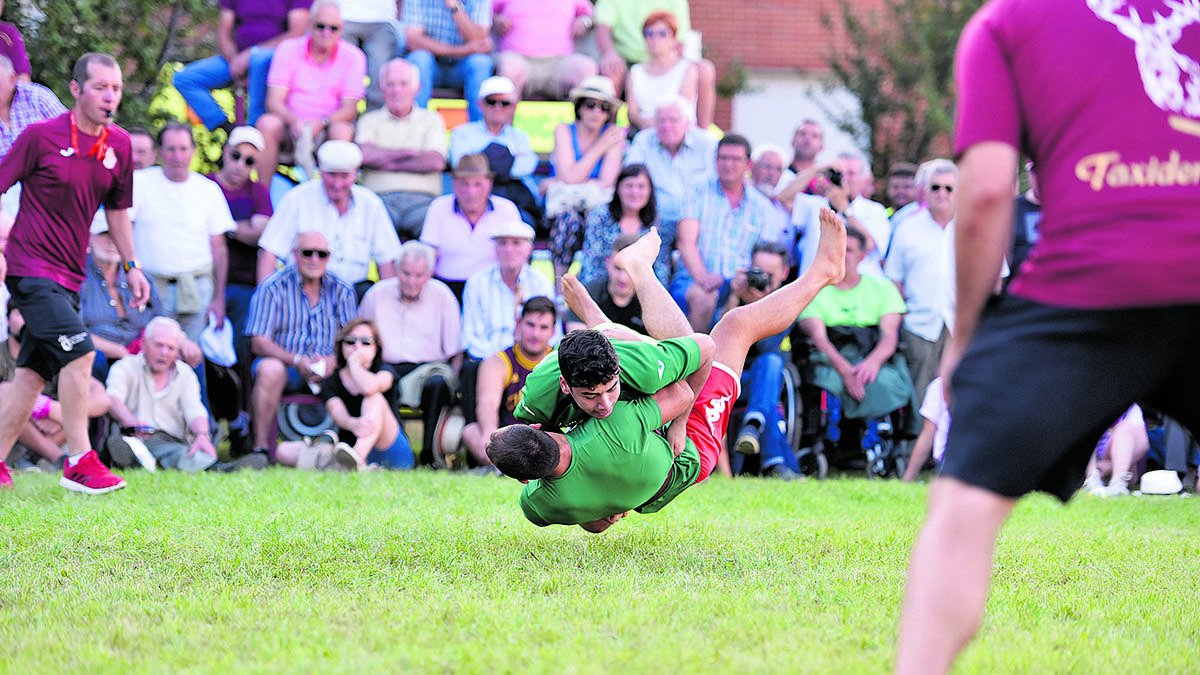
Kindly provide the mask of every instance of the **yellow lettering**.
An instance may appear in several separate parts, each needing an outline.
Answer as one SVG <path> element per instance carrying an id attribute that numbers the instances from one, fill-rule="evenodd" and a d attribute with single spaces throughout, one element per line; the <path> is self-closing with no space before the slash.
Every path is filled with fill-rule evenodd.
<path id="1" fill-rule="evenodd" d="M 1182 161 L 1179 150 L 1172 150 L 1165 161 L 1156 156 L 1151 156 L 1143 163 L 1123 163 L 1119 152 L 1113 151 L 1093 154 L 1083 157 L 1075 166 L 1075 176 L 1096 192 L 1108 186 L 1114 188 L 1144 186 L 1183 186 L 1200 184 L 1200 161 Z"/>
<path id="2" fill-rule="evenodd" d="M 1106 175 L 1106 182 L 1109 187 L 1121 187 L 1128 186 L 1131 181 L 1129 167 L 1125 164 L 1118 163 L 1113 165 Z"/>
<path id="3" fill-rule="evenodd" d="M 1102 190 L 1109 165 L 1119 159 L 1120 155 L 1116 152 L 1094 154 L 1084 157 L 1076 166 L 1076 175 L 1080 180 L 1089 184 L 1093 191 Z"/>

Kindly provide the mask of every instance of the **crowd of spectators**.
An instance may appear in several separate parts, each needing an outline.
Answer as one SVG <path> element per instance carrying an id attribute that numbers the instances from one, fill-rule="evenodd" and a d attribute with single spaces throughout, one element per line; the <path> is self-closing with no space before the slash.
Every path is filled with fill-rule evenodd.
<path id="1" fill-rule="evenodd" d="M 98 218 L 92 236 L 81 310 L 99 351 L 94 376 L 108 387 L 95 408 L 115 421 L 113 462 L 148 447 L 153 465 L 190 470 L 262 467 L 269 461 L 306 468 L 438 465 L 457 452 L 451 419 L 461 413 L 465 461 L 491 472 L 482 444 L 511 414 L 524 377 L 567 330 L 583 324 L 565 310 L 556 279 L 571 269 L 612 320 L 642 332 L 646 328 L 626 274 L 611 263 L 614 253 L 655 227 L 664 244 L 653 267 L 696 331 L 705 332 L 730 308 L 757 301 L 811 264 L 822 206 L 834 209 L 849 225 L 846 279 L 820 296 L 799 319 L 791 340 L 811 342 L 815 370 L 804 375 L 844 401 L 843 413 L 872 416 L 907 406 L 916 420 L 953 322 L 952 248 L 957 169 L 949 159 L 897 164 L 882 172 L 885 204 L 874 200 L 876 177 L 865 154 L 826 155 L 821 124 L 797 119 L 790 149 L 752 143 L 734 131 L 713 134 L 712 63 L 685 58 L 681 41 L 688 30 L 687 4 L 606 0 L 406 0 L 398 17 L 389 3 L 322 0 L 261 5 L 222 0 L 216 55 L 180 70 L 175 83 L 204 126 L 228 131 L 218 171 L 207 177 L 190 171 L 196 146 L 190 125 L 171 121 L 156 134 L 136 129 L 132 219 L 138 255 L 155 288 L 145 309 L 132 308 L 119 259 Z M 741 455 L 761 454 L 761 473 L 795 478 L 800 468 L 778 433 L 777 390 L 786 332 L 755 347 L 745 369 L 750 406 L 734 444 Z M 35 109 L 42 118 L 65 110 L 46 89 L 29 82 L 19 63 L 0 54 L 0 154 L 5 152 Z M 276 413 L 286 396 L 307 392 L 320 396 L 337 430 L 296 443 L 278 443 Z M 552 154 L 540 158 L 513 119 L 523 99 L 567 99 L 575 118 L 556 127 Z M 425 108 L 436 85 L 460 87 L 470 120 L 448 131 L 441 116 Z M 22 441 L 35 460 L 58 461 L 49 407 Z M 240 127 L 211 100 L 212 87 L 246 88 L 250 107 Z M 236 365 L 203 361 L 200 344 L 229 327 Z M 307 179 L 273 199 L 267 189 L 281 160 L 301 166 Z M 216 417 L 224 418 L 234 453 L 254 460 L 220 464 L 211 440 Z M 866 328 L 875 333 L 848 346 L 834 335 Z M 219 373 L 224 406 L 214 406 L 207 379 Z M 1018 228 L 1028 245 L 1037 240 L 1035 217 Z M 401 411 L 422 422 L 422 433 L 409 435 Z M 594 32 L 596 59 L 575 49 Z M 1019 218 L 1036 213 L 1033 189 Z M 617 123 L 625 105 L 630 127 Z M 539 247 L 547 265 L 533 265 Z M 149 399 L 129 400 L 141 388 Z"/>

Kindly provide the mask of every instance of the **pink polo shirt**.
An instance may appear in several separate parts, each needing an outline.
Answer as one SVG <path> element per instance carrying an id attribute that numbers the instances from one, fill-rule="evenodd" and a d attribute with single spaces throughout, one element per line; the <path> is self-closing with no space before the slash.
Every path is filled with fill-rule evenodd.
<path id="1" fill-rule="evenodd" d="M 529 57 L 564 56 L 574 53 L 574 41 L 570 31 L 577 16 L 592 15 L 592 4 L 586 0 L 492 0 L 493 15 L 502 15 L 511 20 L 512 29 L 500 38 L 498 46 L 500 51 L 510 51 Z"/>
<path id="2" fill-rule="evenodd" d="M 323 64 L 318 64 L 312 60 L 308 47 L 309 36 L 305 35 L 280 42 L 272 58 L 267 83 L 269 87 L 281 87 L 288 90 L 286 105 L 301 120 L 319 120 L 338 110 L 343 100 L 349 98 L 360 100 L 365 95 L 366 57 L 360 49 L 344 41 L 339 42 L 331 57 Z"/>

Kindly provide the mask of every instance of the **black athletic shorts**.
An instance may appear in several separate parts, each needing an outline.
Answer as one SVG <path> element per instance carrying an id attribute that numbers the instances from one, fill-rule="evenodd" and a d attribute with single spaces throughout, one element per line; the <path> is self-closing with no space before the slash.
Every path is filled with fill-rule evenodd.
<path id="1" fill-rule="evenodd" d="M 1067 501 L 1082 483 L 1088 459 L 1105 430 L 1135 401 L 1158 407 L 1191 430 L 1200 431 L 1200 305 L 1108 310 L 1080 310 L 1047 305 L 1007 295 L 989 303 L 975 338 L 952 378 L 952 422 L 941 473 L 1014 499 L 1037 489 Z"/>
<path id="2" fill-rule="evenodd" d="M 52 280 L 35 277 L 9 277 L 6 282 L 15 306 L 20 310 L 25 322 L 17 366 L 31 369 L 45 380 L 50 381 L 69 363 L 94 351 L 94 346 L 81 318 L 79 293 L 70 291 Z"/>

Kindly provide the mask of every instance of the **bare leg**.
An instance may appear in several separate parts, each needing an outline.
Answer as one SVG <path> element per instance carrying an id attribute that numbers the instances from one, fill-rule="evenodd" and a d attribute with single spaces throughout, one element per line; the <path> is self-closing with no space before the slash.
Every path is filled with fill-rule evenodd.
<path id="1" fill-rule="evenodd" d="M 839 218 L 829 209 L 823 208 L 820 215 L 821 233 L 817 254 L 814 261 L 802 276 L 756 302 L 736 308 L 725 315 L 713 329 L 712 336 L 717 349 L 713 360 L 723 364 L 740 376 L 749 348 L 760 339 L 774 335 L 788 328 L 821 289 L 840 280 L 844 274 L 846 231 Z"/>
<path id="2" fill-rule="evenodd" d="M 976 633 L 984 611 L 992 568 L 994 544 L 1000 528 L 1017 501 L 951 478 L 938 477 L 933 483 L 928 514 L 913 551 L 901 621 L 896 673 L 945 673 L 954 659 Z"/>
<path id="3" fill-rule="evenodd" d="M 668 291 L 655 276 L 652 266 L 661 247 L 661 240 L 655 228 L 629 246 L 613 255 L 613 265 L 628 273 L 641 307 L 647 332 L 651 337 L 659 340 L 686 336 L 692 333 L 691 325 Z"/>
<path id="4" fill-rule="evenodd" d="M 371 451 L 376 448 L 385 449 L 395 442 L 399 429 L 395 416 L 391 414 L 386 400 L 382 394 L 374 394 L 364 398 L 361 409 L 361 416 L 372 421 L 372 430 L 369 434 L 357 437 L 354 450 L 364 462 Z"/>
<path id="5" fill-rule="evenodd" d="M 580 317 L 588 328 L 592 328 L 596 326 L 610 321 L 584 287 L 573 274 L 564 274 L 561 278 L 562 294 L 568 306 L 576 315 Z"/>
<path id="6" fill-rule="evenodd" d="M 95 352 L 89 352 L 67 364 L 60 372 L 58 390 L 63 416 L 63 427 L 66 434 L 69 453 L 72 457 L 77 457 L 91 450 L 91 442 L 87 432 L 90 397 L 91 369 Z"/>
<path id="7" fill-rule="evenodd" d="M 263 448 L 270 449 L 275 443 L 275 438 L 269 438 L 274 420 L 278 410 L 286 382 L 287 374 L 286 366 L 277 359 L 264 357 L 256 370 L 251 396 L 254 426 L 254 439 L 255 449 Z"/>
<path id="8" fill-rule="evenodd" d="M 470 423 L 463 428 L 462 435 L 462 440 L 473 458 L 483 466 L 488 466 L 492 464 L 491 460 L 487 457 L 485 449 L 486 443 L 482 436 L 480 424 L 476 423 Z"/>

